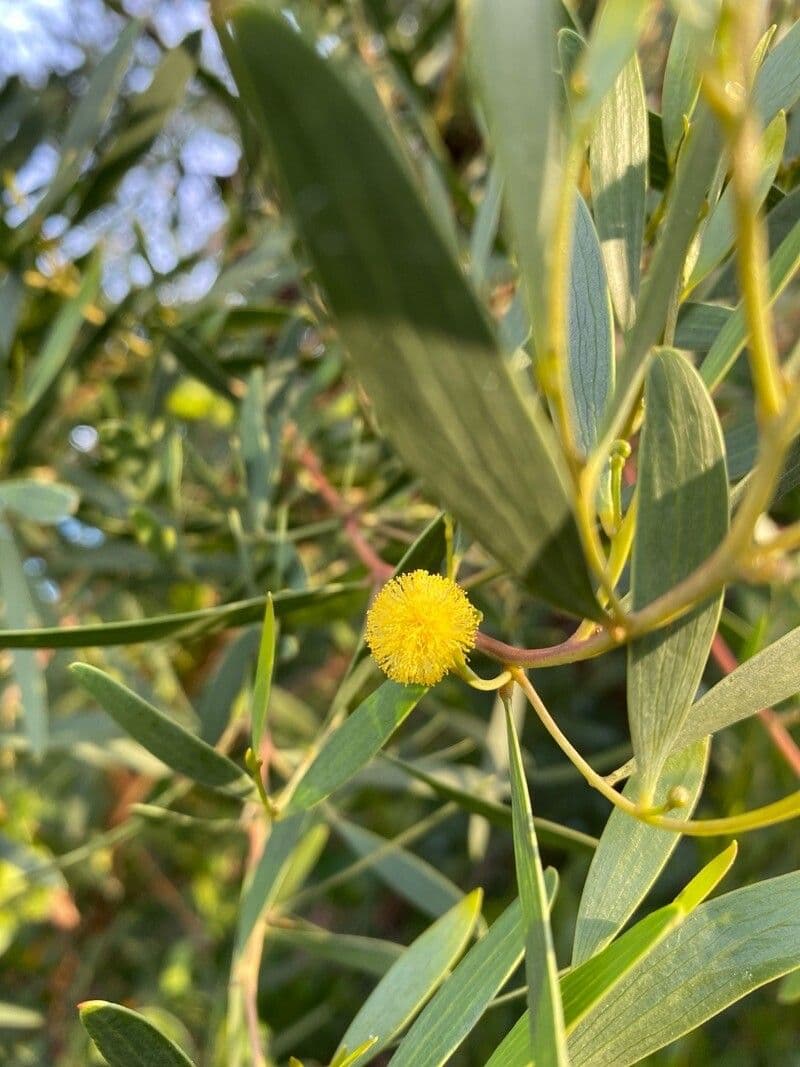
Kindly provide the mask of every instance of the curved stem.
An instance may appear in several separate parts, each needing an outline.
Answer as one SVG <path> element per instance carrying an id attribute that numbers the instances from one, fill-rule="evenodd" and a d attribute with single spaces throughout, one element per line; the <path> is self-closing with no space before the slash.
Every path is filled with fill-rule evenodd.
<path id="1" fill-rule="evenodd" d="M 523 692 L 550 736 L 591 786 L 603 795 L 613 805 L 634 818 L 666 831 L 694 836 L 714 836 L 738 833 L 770 826 L 797 817 L 800 813 L 800 790 L 776 802 L 736 816 L 709 820 L 682 820 L 662 815 L 663 807 L 642 809 L 616 790 L 594 770 L 561 731 L 523 670 L 511 667 L 510 673 Z"/>

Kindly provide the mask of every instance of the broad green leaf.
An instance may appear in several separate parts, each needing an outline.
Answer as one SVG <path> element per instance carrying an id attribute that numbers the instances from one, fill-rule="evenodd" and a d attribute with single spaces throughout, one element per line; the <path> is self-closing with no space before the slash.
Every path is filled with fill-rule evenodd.
<path id="1" fill-rule="evenodd" d="M 392 1067 L 440 1067 L 445 1064 L 482 1017 L 491 1001 L 519 964 L 524 951 L 524 934 L 520 903 L 516 899 L 494 923 L 488 931 L 468 952 L 423 1011 L 402 1041 L 391 1061 Z"/>
<path id="2" fill-rule="evenodd" d="M 671 165 L 675 162 L 681 142 L 693 111 L 700 87 L 700 77 L 699 62 L 703 54 L 703 42 L 699 37 L 697 27 L 687 18 L 679 17 L 675 25 L 665 68 L 662 95 L 662 126 L 667 155 Z"/>
<path id="3" fill-rule="evenodd" d="M 463 5 L 469 52 L 478 92 L 488 126 L 489 140 L 503 184 L 505 202 L 537 351 L 543 350 L 549 268 L 552 257 L 551 234 L 561 172 L 560 146 L 558 128 L 560 102 L 557 75 L 555 4 L 508 0 L 499 5 L 491 0 L 471 0 Z"/>
<path id="4" fill-rule="evenodd" d="M 558 973 L 549 918 L 549 908 L 528 790 L 523 768 L 521 752 L 509 705 L 506 711 L 512 803 L 514 851 L 520 902 L 522 906 L 531 1058 L 536 1063 L 551 1065 L 568 1065 L 563 1009 L 558 981 Z"/>
<path id="5" fill-rule="evenodd" d="M 682 747 L 701 737 L 714 733 L 751 716 L 763 708 L 774 705 L 793 696 L 800 691 L 800 626 L 744 662 L 714 686 L 694 704 L 675 744 Z"/>
<path id="6" fill-rule="evenodd" d="M 586 123 L 593 117 L 625 67 L 634 55 L 639 35 L 642 31 L 649 0 L 605 0 L 593 24 L 592 33 L 580 64 L 574 75 L 575 97 L 572 102 L 573 113 L 579 123 Z"/>
<path id="7" fill-rule="evenodd" d="M 788 112 L 800 98 L 800 25 L 800 21 L 795 21 L 790 29 L 767 55 L 756 77 L 753 95 L 753 101 L 760 113 L 763 124 L 767 126 L 780 111 Z"/>
<path id="8" fill-rule="evenodd" d="M 252 725 L 251 732 L 253 751 L 258 754 L 267 717 L 275 658 L 277 636 L 274 603 L 271 594 L 268 594 L 256 669 L 251 712 Z"/>
<path id="9" fill-rule="evenodd" d="M 35 759 L 41 759 L 47 746 L 48 722 L 47 693 L 45 676 L 34 651 L 17 650 L 12 653 L 12 661 L 14 676 L 19 687 L 24 730 L 31 752 Z M 25 633 L 25 628 L 38 622 L 35 606 L 30 592 L 21 557 L 12 531 L 8 525 L 0 519 L 0 591 L 3 603 L 0 615 L 10 625 Z"/>
<path id="10" fill-rule="evenodd" d="M 192 1063 L 183 1051 L 140 1014 L 120 1005 L 100 1000 L 83 1002 L 79 1007 L 81 1023 L 110 1067 L 193 1067 Z"/>
<path id="11" fill-rule="evenodd" d="M 58 523 L 75 512 L 79 502 L 79 496 L 75 489 L 69 486 L 55 483 L 48 483 L 31 479 L 21 478 L 6 481 L 0 484 L 0 511 L 6 510 L 11 511 L 31 521 L 49 525 Z"/>
<path id="12" fill-rule="evenodd" d="M 386 973 L 402 954 L 403 946 L 390 941 L 357 935 L 335 933 L 316 927 L 297 927 L 272 926 L 267 929 L 268 944 L 284 945 L 313 957 L 325 960 L 344 968 L 348 968 L 380 977 Z"/>
<path id="13" fill-rule="evenodd" d="M 135 644 L 176 636 L 204 634 L 225 628 L 234 628 L 263 619 L 267 597 L 262 596 L 217 607 L 154 617 L 136 622 L 124 621 L 72 627 L 54 627 L 31 630 L 13 629 L 0 631 L 0 648 L 80 648 Z M 367 596 L 367 588 L 359 583 L 327 585 L 315 590 L 298 592 L 280 591 L 273 596 L 277 620 L 299 625 L 320 623 L 352 613 L 361 607 Z"/>
<path id="14" fill-rule="evenodd" d="M 297 786 L 286 807 L 286 814 L 312 808 L 347 782 L 376 755 L 417 704 L 427 690 L 422 686 L 406 686 L 387 680 L 358 706 L 344 722 L 329 736 L 322 749 Z"/>
<path id="15" fill-rule="evenodd" d="M 686 290 L 692 290 L 717 266 L 733 247 L 736 231 L 732 190 L 729 184 L 713 208 L 703 230 L 697 257 L 686 285 Z M 780 111 L 763 134 L 763 166 L 754 195 L 760 207 L 767 195 L 781 163 L 786 137 L 786 115 Z"/>
<path id="16" fill-rule="evenodd" d="M 386 434 L 406 462 L 495 557 L 524 579 L 533 590 L 569 612 L 597 617 L 598 613 L 567 494 L 567 477 L 551 426 L 537 400 L 525 393 L 500 354 L 485 315 L 423 205 L 410 174 L 387 139 L 385 124 L 326 60 L 277 13 L 243 0 L 228 5 L 230 38 L 223 28 L 221 38 L 239 78 L 241 93 L 268 139 L 276 167 L 291 198 L 294 219 L 321 281 L 344 344 Z M 474 428 L 492 423 L 493 434 L 478 434 Z M 525 195 L 535 197 L 528 182 Z M 348 130 L 346 145 L 339 133 Z"/>
<path id="17" fill-rule="evenodd" d="M 487 819 L 492 825 L 511 830 L 512 812 L 509 807 L 461 788 L 430 773 L 413 763 L 392 757 L 385 756 L 391 763 L 425 784 L 440 798 L 454 802 L 464 810 Z M 538 839 L 548 847 L 568 850 L 593 851 L 598 843 L 597 839 L 581 832 L 543 818 L 534 816 L 534 824 Z"/>
<path id="18" fill-rule="evenodd" d="M 631 566 L 632 608 L 638 611 L 678 584 L 708 558 L 724 537 L 728 526 L 728 486 L 722 435 L 714 406 L 697 372 L 685 358 L 674 350 L 661 349 L 653 359 L 645 388 L 646 417 L 639 454 L 638 517 Z M 664 628 L 630 642 L 628 653 L 628 713 L 634 752 L 641 778 L 642 796 L 647 796 L 655 785 L 662 766 L 685 722 L 703 672 L 721 610 L 722 592 Z"/>
<path id="19" fill-rule="evenodd" d="M 41 349 L 26 377 L 24 401 L 26 411 L 30 411 L 57 378 L 67 361 L 82 326 L 84 308 L 93 302 L 99 293 L 101 277 L 101 259 L 96 253 L 91 259 L 81 282 L 79 290 L 65 301 L 46 336 Z"/>
<path id="20" fill-rule="evenodd" d="M 420 1009 L 437 989 L 463 951 L 478 921 L 483 893 L 479 889 L 472 892 L 429 927 L 403 953 L 371 993 L 348 1028 L 340 1043 L 337 1054 L 354 1049 L 375 1035 L 379 1040 L 356 1062 L 363 1064 L 374 1058 Z"/>
<path id="21" fill-rule="evenodd" d="M 605 437 L 613 432 L 635 399 L 644 376 L 648 352 L 662 334 L 674 292 L 681 282 L 681 275 L 688 251 L 705 207 L 709 188 L 718 165 L 722 146 L 720 130 L 707 105 L 700 101 L 695 116 L 681 150 L 661 236 L 645 279 L 637 306 L 637 318 L 627 340 L 625 355 L 618 365 L 615 395 L 609 413 Z"/>
<path id="22" fill-rule="evenodd" d="M 123 685 L 100 670 L 85 663 L 73 663 L 70 669 L 77 682 L 89 692 L 122 729 L 152 754 L 178 773 L 211 788 L 243 784 L 245 780 L 243 773 L 237 765 Z"/>
<path id="23" fill-rule="evenodd" d="M 748 333 L 743 305 L 739 304 L 717 337 L 700 368 L 701 377 L 712 392 L 723 380 L 746 344 Z M 768 266 L 770 298 L 772 302 L 781 294 L 800 268 L 800 221 L 797 221 L 770 258 Z"/>
<path id="24" fill-rule="evenodd" d="M 99 63 L 68 124 L 61 146 L 61 154 L 58 167 L 45 195 L 38 205 L 32 220 L 36 225 L 50 214 L 68 197 L 96 146 L 111 111 L 117 100 L 121 84 L 132 57 L 135 44 L 141 29 L 140 22 L 133 20 L 124 27 L 112 48 Z"/>
<path id="25" fill-rule="evenodd" d="M 584 962 L 609 943 L 621 929 L 645 897 L 679 842 L 680 835 L 655 828 L 633 818 L 616 808 L 609 818 L 590 866 L 579 907 L 573 949 L 573 965 Z M 688 791 L 689 803 L 671 814 L 676 818 L 690 818 L 702 790 L 710 745 L 707 740 L 701 740 L 668 758 L 655 791 L 655 803 L 664 803 L 672 788 L 683 787 Z M 640 790 L 639 782 L 632 778 L 623 792 L 626 797 L 635 798 Z"/>
<path id="26" fill-rule="evenodd" d="M 437 918 L 464 897 L 462 891 L 435 868 L 411 852 L 397 846 L 382 855 L 377 855 L 369 867 L 396 893 L 410 902 L 431 917 Z M 331 820 L 335 830 L 357 856 L 367 858 L 390 844 L 385 838 L 338 816 Z"/>
<path id="27" fill-rule="evenodd" d="M 708 351 L 734 312 L 732 308 L 714 304 L 687 302 L 681 305 L 675 331 L 674 344 L 675 348 L 701 353 Z"/>
<path id="28" fill-rule="evenodd" d="M 590 170 L 593 211 L 606 268 L 611 297 L 617 318 L 623 330 L 628 331 L 634 325 L 640 281 L 640 266 L 644 228 L 649 145 L 648 118 L 642 76 L 638 61 L 635 55 L 623 68 L 610 91 L 602 101 L 590 140 Z"/>
<path id="29" fill-rule="evenodd" d="M 264 913 L 276 900 L 282 888 L 295 851 L 308 824 L 308 817 L 303 813 L 273 822 L 261 855 L 249 879 L 243 888 L 239 909 L 234 950 L 234 961 L 240 957 Z"/>
<path id="30" fill-rule="evenodd" d="M 800 874 L 792 873 L 735 891 L 701 905 L 616 986 L 611 996 L 574 1031 L 569 1040 L 573 1067 L 627 1067 L 682 1036 L 759 986 L 796 968 L 800 962 Z"/>
<path id="31" fill-rule="evenodd" d="M 579 193 L 577 197 L 573 234 L 568 320 L 569 339 L 568 346 L 572 409 L 578 443 L 585 455 L 591 454 L 597 445 L 598 426 L 602 424 L 607 401 L 613 391 L 614 369 L 614 343 L 611 307 L 600 245 L 589 210 Z"/>

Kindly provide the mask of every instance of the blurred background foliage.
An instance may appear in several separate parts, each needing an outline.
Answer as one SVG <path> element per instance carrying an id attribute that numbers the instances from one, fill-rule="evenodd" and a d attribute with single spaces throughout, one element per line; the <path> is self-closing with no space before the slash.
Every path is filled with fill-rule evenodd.
<path id="1" fill-rule="evenodd" d="M 354 582 L 330 603 L 314 595 L 282 624 L 271 716 L 272 746 L 290 759 L 316 736 L 335 695 L 347 705 L 370 683 L 368 664 L 338 690 L 358 640 L 371 577 L 364 540 L 393 564 L 437 513 L 377 433 L 367 401 L 344 373 L 343 355 L 232 88 L 203 0 L 1 0 L 0 10 L 0 137 L 3 187 L 0 219 L 1 575 L 4 628 L 93 626 L 84 646 L 0 651 L 0 1058 L 12 1066 L 94 1062 L 74 1007 L 96 995 L 143 1010 L 202 1064 L 225 1063 L 221 1038 L 239 893 L 254 830 L 238 821 L 238 807 L 198 788 L 175 795 L 165 767 L 120 733 L 71 683 L 65 669 L 77 657 L 102 667 L 206 738 L 242 755 L 263 604 L 265 590 L 302 592 Z M 378 761 L 338 798 L 306 839 L 266 939 L 258 997 L 274 1063 L 325 1061 L 392 952 L 386 941 L 407 943 L 462 892 L 483 885 L 490 919 L 513 897 L 512 836 L 437 799 L 388 762 Z M 416 164 L 432 209 L 463 252 L 487 189 L 487 160 L 465 89 L 452 0 L 362 0 L 301 5 L 325 52 L 345 64 L 359 55 Z M 498 799 L 505 758 L 504 723 L 491 697 L 449 680 L 428 696 L 395 741 L 393 751 L 466 790 Z M 566 732 L 602 771 L 627 758 L 623 652 L 540 675 L 541 690 Z M 795 1013 L 770 986 L 650 1061 L 659 1064 L 799 1064 Z M 763 804 L 793 788 L 792 774 L 755 719 L 716 738 L 701 815 Z M 546 645 L 563 637 L 566 623 L 520 592 L 475 545 L 461 539 L 462 577 L 492 632 L 523 645 Z M 609 814 L 605 802 L 581 783 L 536 723 L 526 722 L 523 739 L 537 813 L 597 836 Z M 800 585 L 790 583 L 729 594 L 721 633 L 741 659 L 800 622 Z M 744 838 L 728 888 L 800 867 L 797 833 L 781 826 Z M 562 875 L 553 923 L 563 963 L 589 853 L 544 849 Z M 719 395 L 726 427 L 744 457 L 753 443 L 750 389 L 745 370 L 735 373 Z M 672 23 L 664 4 L 651 21 L 641 51 L 651 109 L 658 113 L 660 80 Z M 520 1012 L 515 1002 L 493 1009 L 452 1062 L 479 1066 Z M 684 840 L 651 899 L 666 902 L 717 848 Z M 487 251 L 481 287 L 498 318 L 510 307 L 509 269 L 500 237 Z M 790 193 L 799 173 L 800 115 L 794 113 L 775 195 Z M 800 302 L 791 287 L 778 303 L 785 347 L 797 333 Z M 398 834 L 408 850 L 352 865 Z M 798 518 L 800 494 L 795 488 L 779 504 L 782 519 Z M 317 937 L 320 930 L 383 940 L 368 942 Z M 717 290 L 732 297 L 730 271 Z M 791 728 L 799 708 L 780 709 Z M 245 601 L 235 618 L 223 608 Z"/>

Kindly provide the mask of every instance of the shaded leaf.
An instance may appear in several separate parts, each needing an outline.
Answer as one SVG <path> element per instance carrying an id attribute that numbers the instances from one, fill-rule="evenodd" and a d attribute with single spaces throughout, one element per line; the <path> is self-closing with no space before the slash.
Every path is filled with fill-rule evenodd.
<path id="1" fill-rule="evenodd" d="M 221 34 L 245 99 L 268 137 L 277 167 L 291 196 L 294 217 L 324 287 L 342 337 L 387 436 L 405 460 L 488 549 L 544 597 L 574 614 L 599 615 L 569 504 L 566 476 L 549 422 L 535 399 L 524 394 L 499 353 L 481 308 L 466 283 L 370 105 L 280 15 L 246 2 L 229 5 L 231 37 Z M 492 422 L 492 435 L 478 434 L 474 428 Z M 349 130 L 346 146 L 338 131 Z"/>

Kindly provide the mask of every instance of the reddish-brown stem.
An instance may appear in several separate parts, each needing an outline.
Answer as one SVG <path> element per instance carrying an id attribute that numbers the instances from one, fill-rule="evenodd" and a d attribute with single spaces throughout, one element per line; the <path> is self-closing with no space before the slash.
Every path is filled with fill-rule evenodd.
<path id="1" fill-rule="evenodd" d="M 528 668 L 537 668 L 556 666 L 596 657 L 614 647 L 619 643 L 613 634 L 605 630 L 600 630 L 586 639 L 577 640 L 574 636 L 556 645 L 533 649 L 525 649 L 510 645 L 479 632 L 476 641 L 476 648 L 483 653 L 500 662 Z M 624 634 L 620 634 L 620 640 L 624 640 Z"/>
<path id="2" fill-rule="evenodd" d="M 323 472 L 319 459 L 308 444 L 295 438 L 295 457 L 310 476 L 318 493 L 333 511 L 342 518 L 344 532 L 358 558 L 369 571 L 375 583 L 379 584 L 387 580 L 393 574 L 393 567 L 381 559 L 366 539 L 361 531 L 357 516 Z"/>
<path id="3" fill-rule="evenodd" d="M 776 748 L 794 772 L 796 776 L 800 777 L 800 750 L 788 730 L 775 711 L 771 708 L 764 708 L 757 713 L 764 727 Z M 718 665 L 725 674 L 732 673 L 739 665 L 736 657 L 722 636 L 717 633 L 712 644 L 712 656 Z"/>

